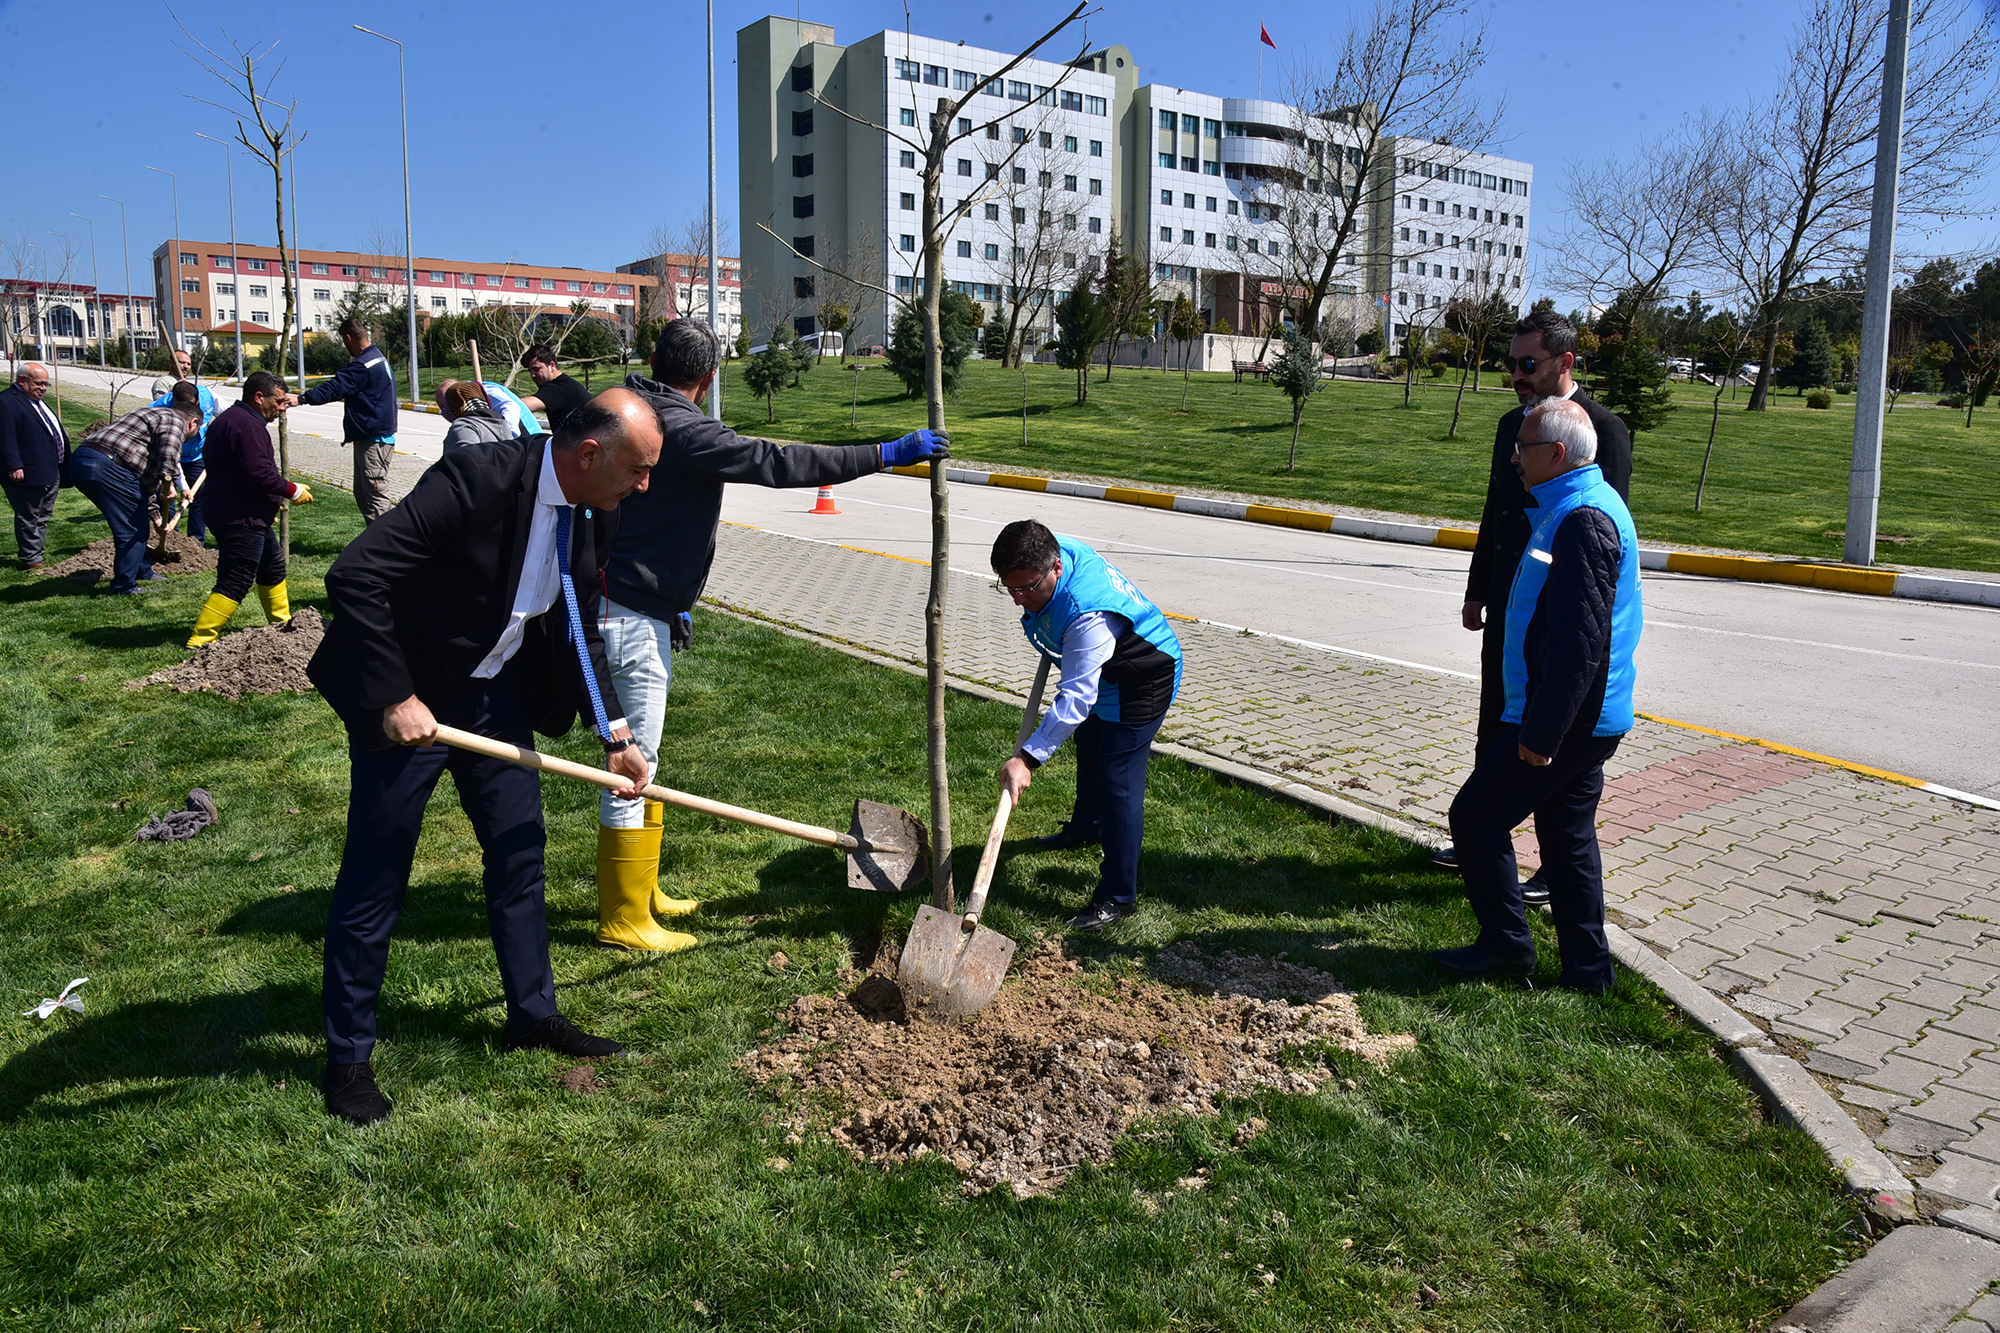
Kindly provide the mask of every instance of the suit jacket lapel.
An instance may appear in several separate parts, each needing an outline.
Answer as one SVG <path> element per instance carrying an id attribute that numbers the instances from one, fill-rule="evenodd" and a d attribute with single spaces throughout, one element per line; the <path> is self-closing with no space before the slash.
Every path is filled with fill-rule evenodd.
<path id="1" fill-rule="evenodd" d="M 544 451 L 548 442 L 544 440 L 524 452 L 526 466 L 517 486 L 511 549 L 507 554 L 507 575 L 504 598 L 499 609 L 503 625 L 517 598 L 535 510 Z"/>

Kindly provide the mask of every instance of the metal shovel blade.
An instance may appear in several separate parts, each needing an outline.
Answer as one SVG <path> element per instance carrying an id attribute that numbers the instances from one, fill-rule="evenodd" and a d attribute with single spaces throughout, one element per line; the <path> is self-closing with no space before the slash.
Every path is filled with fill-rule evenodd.
<path id="1" fill-rule="evenodd" d="M 928 876 L 928 837 L 924 826 L 913 814 L 899 807 L 866 800 L 856 800 L 850 833 L 862 846 L 848 855 L 848 883 L 851 888 L 878 892 L 901 893 L 924 882 Z"/>
<path id="2" fill-rule="evenodd" d="M 985 1008 L 997 995 L 1018 945 L 1013 940 L 981 925 L 966 933 L 962 917 L 925 904 L 919 907 L 900 958 L 897 979 L 908 1015 L 940 1023 L 967 1018 Z"/>

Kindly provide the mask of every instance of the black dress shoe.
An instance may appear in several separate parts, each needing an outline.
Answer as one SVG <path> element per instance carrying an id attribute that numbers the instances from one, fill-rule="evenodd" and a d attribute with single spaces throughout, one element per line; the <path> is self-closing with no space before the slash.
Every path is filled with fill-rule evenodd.
<path id="1" fill-rule="evenodd" d="M 1476 944 L 1461 948 L 1435 951 L 1432 955 L 1433 961 L 1441 968 L 1452 975 L 1469 979 L 1504 979 L 1525 980 L 1533 976 L 1536 963 L 1534 955 L 1502 955 L 1483 945 Z"/>
<path id="2" fill-rule="evenodd" d="M 1101 833 L 1078 830 L 1073 824 L 1066 823 L 1057 832 L 1037 838 L 1036 843 L 1039 849 L 1051 851 L 1075 849 L 1095 845 L 1101 842 Z"/>
<path id="3" fill-rule="evenodd" d="M 1097 932 L 1112 923 L 1129 917 L 1136 912 L 1136 903 L 1118 903 L 1101 900 L 1092 902 L 1087 908 L 1068 923 L 1070 928 L 1082 932 Z"/>
<path id="4" fill-rule="evenodd" d="M 1521 886 L 1523 906 L 1527 908 L 1539 908 L 1549 906 L 1551 899 L 1550 889 L 1540 869 Z"/>
<path id="5" fill-rule="evenodd" d="M 624 1054 L 627 1048 L 614 1040 L 585 1033 L 559 1013 L 535 1022 L 523 1030 L 505 1033 L 503 1043 L 506 1050 L 545 1049 L 578 1058 L 602 1058 Z"/>
<path id="6" fill-rule="evenodd" d="M 1447 844 L 1432 848 L 1431 863 L 1441 869 L 1455 871 L 1460 868 L 1454 845 Z"/>
<path id="7" fill-rule="evenodd" d="M 368 1061 L 350 1063 L 328 1061 L 322 1083 L 326 1109 L 331 1114 L 359 1127 L 385 1120 L 391 1113 L 390 1105 L 377 1084 Z"/>

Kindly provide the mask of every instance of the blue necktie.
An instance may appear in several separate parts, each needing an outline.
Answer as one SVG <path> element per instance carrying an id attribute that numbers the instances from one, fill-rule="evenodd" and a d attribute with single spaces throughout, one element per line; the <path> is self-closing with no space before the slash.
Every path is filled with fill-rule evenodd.
<path id="1" fill-rule="evenodd" d="M 569 553 L 571 538 L 571 506 L 556 506 L 557 555 L 561 587 L 567 609 L 569 636 L 575 648 L 600 737 L 608 743 L 611 739 L 611 731 L 592 664 L 590 660 L 569 563 Z"/>

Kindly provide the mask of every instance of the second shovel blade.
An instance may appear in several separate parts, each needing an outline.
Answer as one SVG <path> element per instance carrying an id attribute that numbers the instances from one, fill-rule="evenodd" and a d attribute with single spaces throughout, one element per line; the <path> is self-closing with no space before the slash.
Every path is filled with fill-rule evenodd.
<path id="1" fill-rule="evenodd" d="M 877 802 L 856 800 L 850 833 L 868 849 L 848 854 L 848 883 L 851 888 L 898 894 L 924 882 L 929 873 L 927 832 L 921 822 L 905 809 Z"/>
<path id="2" fill-rule="evenodd" d="M 897 978 L 909 1016 L 946 1023 L 974 1015 L 995 999 L 1017 948 L 1015 941 L 981 925 L 968 934 L 962 927 L 962 917 L 925 904 L 919 907 L 900 959 Z"/>

